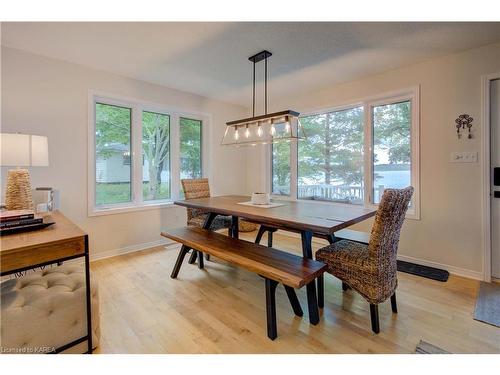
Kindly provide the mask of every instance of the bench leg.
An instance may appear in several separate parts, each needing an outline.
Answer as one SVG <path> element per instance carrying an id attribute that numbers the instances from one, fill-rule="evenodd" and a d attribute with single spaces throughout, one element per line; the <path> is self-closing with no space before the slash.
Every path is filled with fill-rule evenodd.
<path id="1" fill-rule="evenodd" d="M 318 307 L 320 308 L 324 308 L 324 275 L 322 275 L 317 278 L 317 282 L 318 302 Z"/>
<path id="2" fill-rule="evenodd" d="M 275 291 L 278 284 L 276 281 L 265 278 L 266 300 L 267 324 L 267 334 L 270 339 L 273 340 L 277 337 L 276 306 L 275 295 Z"/>
<path id="3" fill-rule="evenodd" d="M 317 325 L 319 322 L 319 312 L 316 293 L 316 284 L 314 279 L 313 281 L 306 285 L 308 305 L 309 317 L 310 324 Z"/>
<path id="4" fill-rule="evenodd" d="M 302 317 L 303 316 L 303 312 L 301 306 L 294 289 L 291 287 L 284 285 L 284 287 L 291 305 L 294 312 L 296 316 Z"/>
<path id="5" fill-rule="evenodd" d="M 171 274 L 171 278 L 176 278 L 179 272 L 182 265 L 182 263 L 186 254 L 188 253 L 189 249 L 189 248 L 183 245 L 181 248 L 175 264 Z M 193 252 L 195 253 L 194 249 Z"/>

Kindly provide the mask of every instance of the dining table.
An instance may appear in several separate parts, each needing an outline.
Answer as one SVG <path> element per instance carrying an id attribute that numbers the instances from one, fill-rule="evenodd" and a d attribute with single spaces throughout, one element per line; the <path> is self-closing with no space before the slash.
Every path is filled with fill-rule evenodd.
<path id="1" fill-rule="evenodd" d="M 301 237 L 303 258 L 313 259 L 312 246 L 313 235 L 325 238 L 331 243 L 335 242 L 335 233 L 343 229 L 360 222 L 366 220 L 375 215 L 376 209 L 350 204 L 344 204 L 328 202 L 301 200 L 272 199 L 268 205 L 252 205 L 250 196 L 238 195 L 224 195 L 211 197 L 180 200 L 174 201 L 176 205 L 198 210 L 207 214 L 203 227 L 209 229 L 214 219 L 219 215 L 231 217 L 231 235 L 235 238 L 239 237 L 238 220 L 242 219 L 259 224 L 267 229 L 276 230 L 281 230 L 299 233 Z M 308 293 L 308 304 L 318 304 L 315 297 L 313 301 L 309 296 L 316 296 L 316 286 L 314 282 L 307 285 Z M 310 324 L 315 324 L 319 323 L 319 312 L 309 315 Z M 317 308 L 309 311 L 318 311 Z"/>

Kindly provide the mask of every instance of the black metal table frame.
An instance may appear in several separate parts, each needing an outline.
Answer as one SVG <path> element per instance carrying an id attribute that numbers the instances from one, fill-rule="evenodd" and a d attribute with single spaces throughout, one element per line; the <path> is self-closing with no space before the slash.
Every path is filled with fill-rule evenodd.
<path id="1" fill-rule="evenodd" d="M 55 354 L 60 353 L 87 340 L 87 350 L 86 354 L 92 354 L 92 326 L 91 303 L 90 274 L 89 248 L 88 239 L 88 235 L 84 235 L 84 253 L 72 256 L 56 259 L 46 262 L 4 272 L 0 272 L 0 276 L 4 276 L 36 268 L 84 257 L 85 259 L 84 265 L 85 269 L 86 304 L 87 331 L 87 335 L 83 336 L 78 339 L 55 349 L 47 354 Z"/>
<path id="2" fill-rule="evenodd" d="M 316 325 L 318 324 L 320 319 L 319 314 L 319 308 L 322 304 L 318 305 L 318 301 L 315 282 L 311 282 L 306 285 L 306 287 L 309 315 L 309 320 L 311 324 Z M 300 231 L 302 244 L 303 258 L 312 259 L 312 242 L 313 232 L 308 230 Z M 234 215 L 231 218 L 231 223 L 230 234 L 232 238 L 239 239 L 239 224 L 238 226 L 239 217 Z M 193 250 L 188 263 L 194 263 L 198 257 L 198 264 L 199 268 L 204 268 L 203 259 L 203 255 L 199 252 Z M 221 214 L 214 212 L 209 212 L 203 226 L 204 229 L 209 229 L 216 216 Z M 257 235 L 256 243 L 260 242 L 261 235 Z M 334 236 L 331 234 L 331 241 L 334 241 Z M 264 224 L 263 227 L 267 228 Z M 322 285 L 319 282 L 318 285 Z"/>

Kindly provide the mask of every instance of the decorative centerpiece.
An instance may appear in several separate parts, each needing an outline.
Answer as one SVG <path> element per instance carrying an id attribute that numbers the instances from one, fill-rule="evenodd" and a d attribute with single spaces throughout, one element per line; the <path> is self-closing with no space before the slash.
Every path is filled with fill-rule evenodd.
<path id="1" fill-rule="evenodd" d="M 270 197 L 269 193 L 255 192 L 257 193 L 252 193 L 251 200 L 252 204 L 259 205 L 266 205 L 270 203 Z"/>

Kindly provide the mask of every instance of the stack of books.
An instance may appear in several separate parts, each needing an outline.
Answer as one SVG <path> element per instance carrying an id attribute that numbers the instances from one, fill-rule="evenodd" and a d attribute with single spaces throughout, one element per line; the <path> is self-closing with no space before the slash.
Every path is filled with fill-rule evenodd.
<path id="1" fill-rule="evenodd" d="M 40 226 L 39 225 L 44 222 L 42 217 L 35 216 L 34 211 L 30 210 L 8 210 L 0 212 L 0 232 L 9 231 L 22 228 L 29 229 L 32 227 Z"/>

